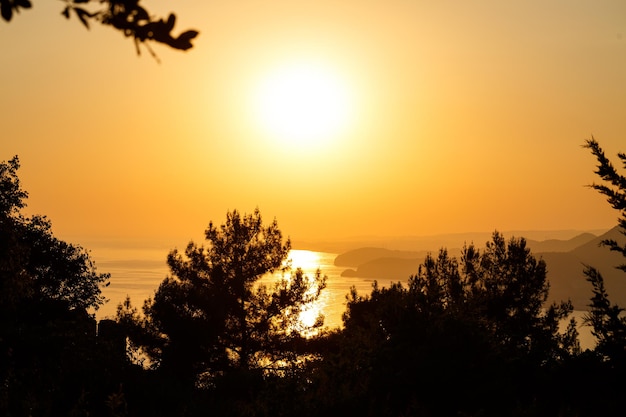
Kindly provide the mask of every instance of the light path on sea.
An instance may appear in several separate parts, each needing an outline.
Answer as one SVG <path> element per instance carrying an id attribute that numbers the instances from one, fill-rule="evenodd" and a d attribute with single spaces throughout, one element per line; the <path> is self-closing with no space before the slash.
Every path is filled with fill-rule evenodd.
<path id="1" fill-rule="evenodd" d="M 129 295 L 134 306 L 141 310 L 144 300 L 152 296 L 160 283 L 169 273 L 165 260 L 167 254 L 167 250 L 123 249 L 98 250 L 100 257 L 95 257 L 99 272 L 111 272 L 111 284 L 102 291 L 109 301 L 95 313 L 98 319 L 115 317 L 117 306 Z M 342 326 L 342 315 L 346 307 L 346 297 L 353 285 L 361 296 L 370 293 L 374 280 L 355 277 L 342 277 L 341 273 L 347 268 L 333 265 L 337 254 L 304 250 L 291 250 L 290 255 L 293 269 L 300 267 L 306 275 L 313 277 L 317 269 L 321 269 L 321 274 L 327 276 L 327 285 L 318 302 L 308 314 L 303 315 L 303 318 L 313 320 L 320 311 L 325 317 L 324 325 L 330 329 Z M 583 311 L 575 311 L 574 315 L 578 323 L 582 349 L 591 348 L 596 344 L 588 326 L 582 326 Z M 389 286 L 393 280 L 378 280 L 379 286 Z M 274 279 L 270 276 L 261 279 L 261 283 L 270 284 Z"/>
<path id="2" fill-rule="evenodd" d="M 165 260 L 167 254 L 166 250 L 126 249 L 114 249 L 108 248 L 95 251 L 100 256 L 94 257 L 99 271 L 111 273 L 110 285 L 103 289 L 103 293 L 109 301 L 96 312 L 97 319 L 114 318 L 118 304 L 129 295 L 133 305 L 141 310 L 144 300 L 153 295 L 160 283 L 169 273 Z M 341 318 L 346 306 L 346 296 L 349 292 L 351 287 L 355 286 L 361 295 L 369 294 L 374 280 L 354 277 L 346 278 L 341 276 L 341 272 L 346 268 L 334 266 L 334 260 L 337 254 L 304 250 L 291 250 L 290 255 L 292 269 L 301 268 L 307 276 L 313 277 L 319 267 L 322 275 L 327 276 L 327 287 L 322 293 L 319 301 L 314 307 L 317 312 L 321 312 L 325 317 L 324 325 L 330 328 L 340 327 L 342 323 Z M 260 282 L 268 286 L 281 275 L 277 273 L 272 276 L 263 277 Z M 389 285 L 389 281 L 379 281 L 380 285 Z"/>

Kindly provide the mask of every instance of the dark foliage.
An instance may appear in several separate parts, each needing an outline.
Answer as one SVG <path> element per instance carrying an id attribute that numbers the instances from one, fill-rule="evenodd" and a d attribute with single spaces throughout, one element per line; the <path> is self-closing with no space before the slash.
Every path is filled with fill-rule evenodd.
<path id="1" fill-rule="evenodd" d="M 528 412 L 539 403 L 550 403 L 539 387 L 539 382 L 550 375 L 549 368 L 565 363 L 578 353 L 577 335 L 573 323 L 564 335 L 558 332 L 558 324 L 573 310 L 569 303 L 545 307 L 548 289 L 544 263 L 533 258 L 522 239 L 507 242 L 496 232 L 483 253 L 471 246 L 465 248 L 460 263 L 442 250 L 436 258 L 428 257 L 417 274 L 410 278 L 407 288 L 399 283 L 387 288 L 374 287 L 370 295 L 363 297 L 352 291 L 344 318 L 345 329 L 334 338 L 335 343 L 314 375 L 315 398 L 311 403 L 312 415 L 324 415 L 334 410 L 372 416 L 429 415 L 513 415 L 518 412 Z"/>
<path id="2" fill-rule="evenodd" d="M 321 331 L 322 317 L 310 328 L 299 323 L 299 313 L 319 296 L 326 283 L 319 273 L 312 279 L 284 264 L 290 245 L 284 241 L 275 221 L 265 226 L 257 209 L 251 216 L 230 212 L 223 226 L 208 225 L 205 247 L 191 242 L 183 253 L 173 250 L 167 258 L 171 273 L 139 311 L 128 299 L 119 306 L 116 320 L 102 320 L 98 326 L 87 311 L 103 303 L 100 287 L 108 281 L 108 274 L 98 274 L 85 249 L 55 239 L 46 217 L 21 215 L 28 194 L 22 190 L 17 175 L 18 157 L 0 165 L 0 414 L 10 416 L 260 416 L 312 416 L 345 415 L 368 416 L 623 416 L 623 400 L 626 335 L 623 308 L 611 304 L 600 272 L 588 266 L 586 272 L 594 291 L 587 320 L 598 340 L 597 349 L 580 353 L 574 321 L 559 331 L 573 308 L 569 302 L 546 305 L 549 288 L 545 263 L 531 254 L 524 239 L 505 240 L 497 231 L 483 251 L 466 245 L 459 260 L 449 256 L 445 249 L 427 258 L 407 284 L 396 283 L 385 289 L 374 285 L 369 295 L 348 294 L 343 329 Z M 612 186 L 596 186 L 624 216 L 624 180 L 610 166 L 596 142 L 587 143 L 600 162 L 598 173 Z M 261 276 L 283 270 L 283 278 L 271 285 L 262 285 Z M 612 242 L 605 242 L 613 251 L 623 249 Z"/>
<path id="3" fill-rule="evenodd" d="M 624 309 L 611 303 L 604 282 L 601 272 L 591 266 L 586 266 L 584 272 L 592 286 L 593 295 L 590 306 L 590 311 L 586 318 L 586 322 L 592 327 L 592 331 L 598 342 L 596 351 L 616 369 L 626 370 L 626 317 L 622 314 Z M 603 150 L 595 139 L 592 138 L 586 141 L 584 147 L 589 149 L 596 158 L 598 163 L 595 172 L 604 183 L 598 184 L 594 183 L 590 187 L 605 195 L 609 204 L 619 212 L 618 223 L 621 233 L 626 235 L 626 177 L 620 174 L 605 155 Z M 616 240 L 604 240 L 601 244 L 616 252 L 620 253 L 626 257 L 626 245 L 620 245 Z M 626 169 L 626 154 L 618 153 L 618 157 Z M 626 264 L 620 264 L 616 268 L 626 271 Z"/>
<path id="4" fill-rule="evenodd" d="M 231 397 L 231 404 L 248 403 L 250 395 L 259 390 L 259 384 L 269 378 L 273 379 L 297 373 L 311 357 L 303 332 L 314 331 L 322 325 L 322 317 L 312 326 L 305 326 L 299 320 L 300 313 L 318 298 L 325 285 L 325 279 L 318 272 L 314 278 L 308 278 L 298 269 L 269 287 L 258 282 L 263 276 L 281 270 L 288 272 L 285 263 L 290 247 L 289 240 L 284 244 L 275 220 L 268 226 L 263 225 L 260 213 L 257 209 L 252 215 L 241 215 L 236 211 L 228 213 L 226 223 L 218 228 L 211 223 L 206 231 L 207 247 L 199 246 L 192 242 L 187 246 L 184 255 L 175 250 L 168 255 L 168 264 L 172 274 L 161 283 L 153 298 L 146 300 L 141 317 L 128 299 L 118 310 L 118 321 L 127 331 L 136 357 L 145 356 L 147 364 L 166 380 L 190 391 L 196 388 L 221 392 L 220 398 Z M 233 392 L 224 388 L 233 385 L 248 387 L 248 392 L 240 399 L 240 389 Z"/>
<path id="5" fill-rule="evenodd" d="M 626 177 L 618 173 L 614 166 L 606 157 L 602 149 L 594 138 L 586 141 L 584 146 L 591 150 L 592 154 L 597 158 L 598 163 L 595 173 L 602 179 L 603 183 L 599 184 L 593 183 L 590 187 L 605 195 L 609 204 L 613 208 L 619 212 L 618 223 L 622 234 L 626 235 Z M 606 246 L 611 250 L 619 253 L 626 257 L 626 244 L 621 245 L 614 240 L 606 240 L 601 243 Z M 618 157 L 626 170 L 626 154 L 619 152 Z M 616 266 L 622 270 L 626 271 L 626 264 Z"/>
<path id="6" fill-rule="evenodd" d="M 20 211 L 24 206 L 27 193 L 21 189 L 17 172 L 19 165 L 18 157 L 14 157 L 11 161 L 0 163 L 0 266 L 0 310 L 7 316 L 22 303 L 39 302 L 54 300 L 65 303 L 68 309 L 78 309 L 97 308 L 105 301 L 99 288 L 108 283 L 109 274 L 98 274 L 88 252 L 81 247 L 64 242 L 53 236 L 50 222 L 43 216 L 24 217 Z"/>
<path id="7" fill-rule="evenodd" d="M 592 334 L 597 338 L 597 344 L 595 351 L 618 368 L 623 368 L 626 364 L 626 317 L 623 316 L 624 309 L 611 303 L 607 292 L 604 285 L 604 281 L 600 272 L 596 269 L 590 266 L 586 266 L 584 272 L 588 281 L 592 286 L 593 296 L 591 299 L 590 310 L 585 319 L 586 323 L 592 327 Z"/>
<path id="8" fill-rule="evenodd" d="M 139 54 L 139 44 L 147 45 L 148 40 L 163 44 L 175 49 L 186 50 L 192 48 L 191 42 L 199 33 L 194 30 L 187 30 L 177 35 L 172 34 L 176 20 L 176 15 L 171 14 L 166 18 L 153 17 L 145 8 L 140 5 L 140 0 L 67 0 L 61 14 L 68 19 L 73 16 L 79 20 L 86 28 L 90 28 L 90 22 L 95 22 L 109 26 L 134 39 Z M 0 0 L 0 9 L 2 18 L 8 22 L 22 9 L 27 9 L 32 7 L 30 0 Z"/>
<path id="9" fill-rule="evenodd" d="M 104 301 L 100 288 L 108 282 L 109 274 L 98 274 L 88 254 L 83 248 L 59 240 L 52 235 L 50 222 L 43 216 L 24 217 L 21 212 L 28 194 L 21 189 L 18 176 L 19 160 L 15 157 L 9 161 L 0 163 L 0 382 L 0 415 L 68 415 L 72 410 L 87 409 L 89 401 L 104 404 L 103 393 L 95 393 L 106 385 L 105 379 L 99 379 L 95 370 L 103 370 L 106 362 L 101 355 L 106 354 L 106 343 L 96 346 L 96 322 L 86 309 L 97 309 Z"/>

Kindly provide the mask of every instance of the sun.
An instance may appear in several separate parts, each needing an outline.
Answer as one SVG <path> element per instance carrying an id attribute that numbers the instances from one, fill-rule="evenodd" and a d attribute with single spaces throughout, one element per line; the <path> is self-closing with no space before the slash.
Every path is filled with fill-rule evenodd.
<path id="1" fill-rule="evenodd" d="M 346 80 L 342 79 L 338 71 L 318 63 L 304 62 L 294 62 L 278 66 L 267 72 L 261 79 L 254 95 L 254 111 L 257 124 L 265 134 L 279 141 L 282 146 L 291 146 L 306 150 L 319 147 L 330 142 L 345 132 L 352 121 L 354 104 Z"/>

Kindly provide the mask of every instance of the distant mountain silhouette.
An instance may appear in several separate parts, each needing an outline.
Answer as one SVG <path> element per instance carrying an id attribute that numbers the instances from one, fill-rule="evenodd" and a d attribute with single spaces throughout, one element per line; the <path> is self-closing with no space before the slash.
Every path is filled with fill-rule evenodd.
<path id="1" fill-rule="evenodd" d="M 583 273 L 584 265 L 594 266 L 603 274 L 610 299 L 613 303 L 626 306 L 626 274 L 614 267 L 626 261 L 620 254 L 611 251 L 606 247 L 600 246 L 600 242 L 605 239 L 613 239 L 621 243 L 626 242 L 626 237 L 616 227 L 599 236 L 589 233 L 583 233 L 566 240 L 550 239 L 542 241 L 536 240 L 527 240 L 528 246 L 537 259 L 546 261 L 550 286 L 549 302 L 570 299 L 577 310 L 586 310 L 592 297 L 591 285 L 587 282 Z M 351 267 L 343 272 L 341 276 L 384 280 L 407 281 L 410 276 L 415 274 L 428 253 L 437 256 L 438 249 L 413 251 L 405 251 L 371 247 L 364 247 L 340 254 L 335 260 L 335 265 Z M 453 248 L 448 251 L 451 256 L 460 256 L 460 249 Z M 524 237 L 522 232 L 516 237 Z"/>
<path id="2" fill-rule="evenodd" d="M 622 263 L 626 260 L 618 254 L 612 252 L 606 247 L 601 246 L 601 242 L 604 240 L 611 239 L 623 244 L 626 240 L 626 236 L 621 232 L 619 227 L 616 226 L 605 233 L 586 243 L 574 249 L 573 252 L 579 255 L 586 254 L 591 254 L 596 257 L 606 260 L 618 259 Z M 611 256 L 613 255 L 617 255 L 617 257 Z"/>
<path id="3" fill-rule="evenodd" d="M 535 255 L 545 260 L 548 270 L 548 277 L 551 285 L 550 294 L 550 300 L 564 300 L 570 298 L 574 304 L 575 308 L 581 310 L 587 308 L 591 297 L 591 285 L 586 281 L 583 273 L 584 265 L 593 266 L 601 272 L 605 280 L 606 288 L 612 303 L 626 306 L 626 274 L 615 267 L 626 262 L 626 259 L 616 252 L 611 252 L 607 247 L 601 246 L 601 241 L 607 239 L 613 239 L 622 244 L 626 241 L 626 237 L 621 233 L 619 228 L 615 227 L 604 234 L 595 238 L 568 252 L 561 253 L 551 252 L 535 253 Z"/>
<path id="4" fill-rule="evenodd" d="M 291 247 L 323 252 L 343 254 L 356 248 L 384 248 L 403 251 L 420 251 L 436 253 L 440 248 L 444 247 L 451 251 L 456 248 L 461 248 L 466 244 L 474 243 L 476 247 L 481 247 L 491 239 L 493 232 L 469 232 L 465 233 L 455 233 L 421 236 L 365 236 L 336 239 L 327 241 L 293 240 Z M 587 231 L 573 230 L 557 230 L 539 231 L 527 230 L 525 231 L 500 231 L 507 239 L 511 237 L 524 237 L 530 245 L 548 240 L 559 241 L 569 241 L 577 238 L 586 232 L 590 232 L 599 235 L 607 230 L 591 230 Z M 564 250 L 569 251 L 585 241 L 578 243 L 570 242 L 574 245 Z M 537 248 L 541 251 L 552 251 L 552 249 Z M 563 251 L 562 248 L 555 251 Z"/>
<path id="5" fill-rule="evenodd" d="M 379 258 L 368 261 L 358 266 L 356 270 L 348 269 L 342 272 L 341 276 L 346 277 L 355 277 L 375 279 L 386 279 L 396 281 L 406 281 L 411 275 L 415 275 L 418 271 L 419 265 L 423 263 L 424 258 L 403 259 L 401 258 L 390 258 Z"/>
<path id="6" fill-rule="evenodd" d="M 409 259 L 413 259 L 424 258 L 428 252 L 426 251 L 408 251 L 392 250 L 374 247 L 365 247 L 346 252 L 337 256 L 334 261 L 335 266 L 357 267 L 371 261 L 382 258 Z"/>
<path id="7" fill-rule="evenodd" d="M 583 233 L 567 240 L 555 239 L 551 239 L 539 241 L 530 239 L 527 239 L 527 245 L 533 253 L 544 252 L 569 252 L 583 245 L 592 241 L 598 237 L 591 233 Z"/>

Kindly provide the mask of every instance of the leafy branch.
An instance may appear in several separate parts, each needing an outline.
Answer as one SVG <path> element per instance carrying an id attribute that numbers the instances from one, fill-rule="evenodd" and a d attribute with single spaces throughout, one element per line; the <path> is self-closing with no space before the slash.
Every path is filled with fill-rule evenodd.
<path id="1" fill-rule="evenodd" d="M 152 17 L 147 10 L 140 5 L 140 0 L 65 0 L 65 6 L 61 13 L 68 19 L 74 14 L 88 30 L 91 22 L 97 22 L 101 24 L 110 26 L 122 32 L 125 36 L 133 38 L 138 52 L 141 44 L 145 45 L 154 57 L 154 55 L 147 42 L 152 41 L 164 44 L 172 48 L 180 50 L 187 50 L 193 47 L 191 42 L 199 33 L 195 30 L 187 30 L 177 35 L 172 34 L 176 20 L 176 15 L 171 12 L 167 18 Z M 15 13 L 19 13 L 21 9 L 27 9 L 32 7 L 30 0 L 0 0 L 0 13 L 3 19 L 8 22 L 12 19 Z"/>

